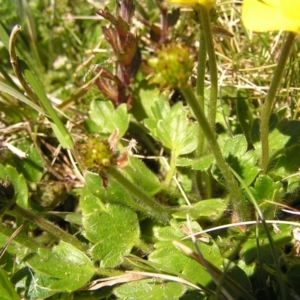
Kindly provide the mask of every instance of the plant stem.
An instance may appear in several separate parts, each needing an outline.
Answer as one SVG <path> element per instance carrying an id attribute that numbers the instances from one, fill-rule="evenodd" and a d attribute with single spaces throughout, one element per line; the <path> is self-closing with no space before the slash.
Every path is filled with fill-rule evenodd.
<path id="1" fill-rule="evenodd" d="M 203 5 L 199 5 L 198 13 L 199 15 L 202 28 L 204 34 L 205 42 L 209 59 L 210 78 L 211 84 L 211 89 L 209 106 L 209 110 L 208 119 L 210 125 L 213 131 L 215 127 L 216 110 L 217 106 L 218 88 L 218 76 L 216 59 L 213 41 L 213 37 L 210 23 L 209 12 L 207 7 Z"/>
<path id="2" fill-rule="evenodd" d="M 109 175 L 110 175 L 129 192 L 129 193 L 133 195 L 138 204 L 144 207 L 144 213 L 149 214 L 156 218 L 164 223 L 169 223 L 169 215 L 164 207 L 159 204 L 156 200 L 148 195 L 142 190 L 132 182 L 128 179 L 118 170 L 114 167 L 107 167 L 106 170 Z"/>
<path id="3" fill-rule="evenodd" d="M 268 165 L 269 157 L 269 143 L 268 139 L 269 129 L 269 120 L 277 91 L 282 79 L 286 63 L 288 59 L 294 43 L 296 37 L 296 33 L 288 33 L 288 35 L 283 46 L 278 62 L 277 66 L 274 73 L 270 87 L 264 103 L 262 108 L 261 117 L 260 129 L 261 149 L 262 153 L 261 154 L 261 165 L 262 173 L 266 174 Z"/>
<path id="4" fill-rule="evenodd" d="M 57 238 L 63 241 L 72 245 L 78 249 L 82 251 L 86 251 L 87 250 L 87 246 L 83 244 L 76 238 L 47 220 L 28 211 L 15 204 L 16 205 L 13 205 L 12 209 L 18 216 L 22 217 L 39 226 L 53 235 Z"/>
<path id="5" fill-rule="evenodd" d="M 203 111 L 205 111 L 204 102 L 205 76 L 206 64 L 206 59 L 207 51 L 204 34 L 203 30 L 201 30 L 201 26 L 199 24 L 199 37 L 198 60 L 197 73 L 196 92 L 198 101 Z M 204 198 L 206 194 L 203 185 L 203 172 L 199 171 L 195 171 L 195 186 L 197 189 L 200 198 Z M 195 154 L 196 158 L 202 157 L 204 153 L 205 145 L 205 138 L 203 134 L 202 130 L 199 130 L 198 145 Z"/>
<path id="6" fill-rule="evenodd" d="M 200 31 L 199 36 L 200 34 L 199 40 L 198 59 L 197 74 L 196 91 L 198 100 L 203 110 L 204 110 L 204 99 L 205 79 L 206 59 L 207 49 L 205 40 L 204 31 L 202 31 L 200 26 Z"/>
<path id="7" fill-rule="evenodd" d="M 223 156 L 220 148 L 218 144 L 216 139 L 215 134 L 210 126 L 200 105 L 192 89 L 189 85 L 181 86 L 181 91 L 192 110 L 205 136 L 213 154 L 215 158 L 216 163 L 225 179 L 230 194 L 231 202 L 233 207 L 234 215 L 236 221 L 244 221 L 249 219 L 249 209 L 236 180 L 231 172 L 230 168 L 226 162 Z"/>

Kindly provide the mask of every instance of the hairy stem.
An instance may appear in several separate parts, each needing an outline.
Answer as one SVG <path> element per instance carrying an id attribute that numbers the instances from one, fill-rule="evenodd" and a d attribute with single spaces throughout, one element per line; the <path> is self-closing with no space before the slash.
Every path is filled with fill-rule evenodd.
<path id="1" fill-rule="evenodd" d="M 72 235 L 63 230 L 52 223 L 39 216 L 36 215 L 22 208 L 16 204 L 12 207 L 12 209 L 18 216 L 22 217 L 31 222 L 39 226 L 53 235 L 58 239 L 70 244 L 82 251 L 83 251 L 87 250 L 87 246 L 83 244 L 76 238 Z"/>

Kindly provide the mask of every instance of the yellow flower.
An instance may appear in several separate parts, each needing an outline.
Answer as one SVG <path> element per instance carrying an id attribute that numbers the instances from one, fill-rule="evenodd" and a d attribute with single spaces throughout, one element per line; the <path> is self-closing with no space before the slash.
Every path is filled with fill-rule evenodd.
<path id="1" fill-rule="evenodd" d="M 300 0 L 244 0 L 242 8 L 242 19 L 244 23 L 246 28 L 255 31 L 275 31 L 282 30 L 300 33 Z"/>
<path id="2" fill-rule="evenodd" d="M 198 3 L 199 4 L 205 6 L 209 6 L 207 7 L 211 8 L 215 5 L 216 1 L 217 0 L 166 0 L 167 3 L 179 5 L 185 6 L 194 5 Z"/>

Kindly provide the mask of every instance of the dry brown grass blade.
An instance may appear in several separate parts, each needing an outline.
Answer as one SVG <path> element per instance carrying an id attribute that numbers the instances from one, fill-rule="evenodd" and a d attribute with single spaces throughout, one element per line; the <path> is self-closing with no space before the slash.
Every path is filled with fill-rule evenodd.
<path id="1" fill-rule="evenodd" d="M 24 223 L 17 228 L 14 232 L 7 240 L 0 250 L 0 259 L 1 259 L 5 252 L 8 247 L 13 240 L 19 233 L 23 228 L 25 226 L 26 222 Z"/>
<path id="2" fill-rule="evenodd" d="M 89 285 L 89 286 L 85 288 L 88 290 L 96 290 L 106 286 L 110 286 L 122 283 L 133 282 L 131 281 L 136 281 L 147 278 L 153 278 L 176 282 L 181 283 L 194 288 L 194 289 L 201 290 L 199 287 L 184 279 L 174 276 L 163 274 L 146 272 L 132 271 L 126 271 L 126 274 L 125 274 L 118 276 L 96 280 Z"/>
<path id="3" fill-rule="evenodd" d="M 91 282 L 89 286 L 84 289 L 88 290 L 96 290 L 102 288 L 102 287 L 111 286 L 118 284 L 123 283 L 140 280 L 146 278 L 147 278 L 147 276 L 128 272 L 128 273 L 118 276 L 111 277 L 102 279 L 94 280 L 96 281 Z"/>
<path id="4" fill-rule="evenodd" d="M 163 274 L 146 272 L 130 271 L 125 272 L 127 273 L 134 274 L 151 278 L 156 278 L 165 280 L 170 281 L 172 281 L 184 284 L 192 287 L 198 290 L 201 290 L 201 288 L 184 279 L 174 276 Z"/>

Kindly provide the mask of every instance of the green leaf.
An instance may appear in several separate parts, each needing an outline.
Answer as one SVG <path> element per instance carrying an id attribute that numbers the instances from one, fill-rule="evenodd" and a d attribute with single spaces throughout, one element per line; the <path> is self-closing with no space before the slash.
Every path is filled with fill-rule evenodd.
<path id="1" fill-rule="evenodd" d="M 292 287 L 295 293 L 299 295 L 300 293 L 300 284 L 299 286 L 300 278 L 300 265 L 298 264 L 293 264 L 289 270 L 288 269 L 287 276 L 287 281 Z"/>
<path id="2" fill-rule="evenodd" d="M 155 249 L 149 256 L 148 260 L 159 265 L 162 265 L 176 272 L 182 272 L 182 271 L 187 263 L 190 259 L 175 247 L 174 246 L 171 241 L 166 241 L 168 242 L 157 242 L 155 245 Z"/>
<path id="3" fill-rule="evenodd" d="M 151 106 L 151 111 L 149 114 L 149 118 L 154 120 L 157 121 L 167 118 L 171 111 L 168 101 L 164 100 L 164 98 L 160 98 L 159 101 L 154 102 L 153 106 Z"/>
<path id="4" fill-rule="evenodd" d="M 251 125 L 250 132 L 251 141 L 255 149 L 257 150 L 261 149 L 260 136 L 260 120 L 256 118 L 257 119 L 254 119 Z M 270 138 L 271 134 L 278 124 L 279 119 L 278 118 L 277 114 L 273 113 L 272 113 L 269 120 L 269 142 L 271 141 Z M 271 151 L 271 147 L 269 150 Z"/>
<path id="5" fill-rule="evenodd" d="M 241 286 L 247 291 L 251 293 L 253 292 L 252 289 L 251 283 L 247 275 L 244 271 L 243 269 L 236 265 L 231 263 L 229 268 L 226 271 L 226 276 L 230 277 L 233 280 Z M 230 287 L 225 283 L 226 288 L 233 297 L 233 299 L 240 299 L 241 291 L 237 291 L 236 288 Z"/>
<path id="6" fill-rule="evenodd" d="M 255 227 L 252 227 L 252 231 L 247 240 L 243 245 L 242 250 L 241 248 L 240 254 L 243 258 L 246 264 L 248 265 L 254 261 L 257 257 L 259 250 L 260 260 L 263 264 L 274 264 L 273 257 L 271 254 L 271 250 L 268 239 L 265 232 L 264 228 L 262 228 L 262 224 L 258 226 L 259 232 L 259 242 L 260 246 L 257 248 L 257 238 L 255 232 Z M 280 233 L 274 233 L 274 230 L 270 231 L 274 244 L 276 247 L 275 249 L 277 253 L 277 258 L 283 255 L 282 249 L 279 249 L 284 245 L 285 245 L 291 241 L 292 237 L 290 233 L 291 229 L 290 226 L 284 225 L 279 225 Z"/>
<path id="7" fill-rule="evenodd" d="M 293 120 L 289 121 L 288 120 L 284 120 L 276 124 L 277 116 L 273 114 L 270 118 L 270 122 L 269 125 L 270 129 L 269 138 L 269 149 L 270 161 L 275 160 L 279 155 L 284 155 L 284 151 L 290 147 L 296 146 L 298 143 L 298 139 L 300 132 L 300 121 Z M 255 148 L 260 155 L 261 152 L 261 143 L 256 137 L 252 137 L 254 140 L 254 144 Z M 254 132 L 259 133 L 259 124 L 254 123 L 253 126 L 254 128 L 250 129 Z M 276 161 L 271 164 L 276 167 Z"/>
<path id="8" fill-rule="evenodd" d="M 26 262 L 33 270 L 51 278 L 49 280 L 45 280 L 46 286 L 43 288 L 54 291 L 66 291 L 70 292 L 78 289 L 88 282 L 93 275 L 95 270 L 93 265 L 89 258 L 82 252 L 73 246 L 61 241 L 59 245 L 53 247 L 52 251 L 45 249 L 39 249 L 38 253 L 28 255 Z"/>
<path id="9" fill-rule="evenodd" d="M 266 175 L 260 175 L 257 179 L 255 183 L 254 187 L 250 187 L 250 189 L 258 204 L 262 204 L 264 200 L 275 201 L 279 200 L 278 199 L 274 199 L 274 195 L 278 194 L 278 191 L 282 190 L 282 186 L 281 182 L 277 181 L 278 182 L 273 182 L 272 178 Z"/>
<path id="10" fill-rule="evenodd" d="M 160 89 L 158 89 L 156 85 L 149 85 L 146 81 L 142 81 L 139 86 L 138 89 L 138 93 L 137 98 L 136 100 L 140 101 L 141 105 L 149 118 L 152 119 L 156 120 L 163 119 L 166 115 L 170 109 L 170 107 L 168 101 L 168 96 L 167 94 L 163 94 Z"/>
<path id="11" fill-rule="evenodd" d="M 249 186 L 254 180 L 258 174 L 260 170 L 258 166 L 256 165 L 257 163 L 257 157 L 256 152 L 252 151 L 247 151 L 243 156 L 239 157 L 238 163 L 239 164 L 235 166 L 235 158 L 233 161 L 229 158 L 227 161 L 237 172 L 238 170 L 245 184 Z"/>
<path id="12" fill-rule="evenodd" d="M 197 146 L 197 142 L 198 130 L 198 126 L 190 122 L 187 117 L 187 113 L 183 108 L 181 103 L 177 103 L 179 104 L 174 105 L 165 117 L 158 120 L 156 116 L 160 116 L 158 112 L 155 116 L 156 119 L 147 119 L 144 121 L 146 126 L 150 131 L 152 136 L 158 140 L 167 148 L 173 151 L 178 155 L 182 155 L 187 154 L 195 150 Z M 158 107 L 158 102 L 155 102 L 154 107 Z M 158 109 L 154 110 L 157 111 Z"/>
<path id="13" fill-rule="evenodd" d="M 273 182 L 272 178 L 266 175 L 260 175 L 257 179 L 255 183 L 254 187 L 250 187 L 250 191 L 251 191 L 256 201 L 260 206 L 260 208 L 264 214 L 266 219 L 273 219 L 275 216 L 277 210 L 277 206 L 273 204 L 265 202 L 263 201 L 265 200 L 277 202 L 281 202 L 281 198 L 283 197 L 283 190 L 281 182 L 277 181 Z"/>
<path id="14" fill-rule="evenodd" d="M 244 136 L 242 135 L 238 135 L 230 139 L 228 139 L 225 143 L 224 148 L 223 146 L 222 152 L 225 157 L 227 157 L 230 155 L 232 155 L 236 157 L 240 157 L 241 156 L 246 152 L 247 148 L 247 142 Z"/>
<path id="15" fill-rule="evenodd" d="M 103 209 L 103 203 L 114 203 L 119 204 L 130 207 L 136 210 L 144 209 L 134 201 L 131 196 L 125 188 L 111 178 L 109 180 L 107 188 L 104 188 L 103 185 L 102 180 L 99 175 L 91 172 L 85 172 L 85 186 L 81 197 L 80 204 L 85 213 L 89 213 Z"/>
<path id="16" fill-rule="evenodd" d="M 173 242 L 173 240 L 180 240 L 186 236 L 181 229 L 182 226 L 187 227 L 187 226 L 186 222 L 178 221 L 174 219 L 170 219 L 170 226 L 160 227 L 154 229 L 154 236 L 160 241 L 168 241 Z M 191 222 L 192 229 L 196 232 L 201 230 L 201 228 L 197 222 Z"/>
<path id="17" fill-rule="evenodd" d="M 30 281 L 30 283 L 27 289 L 26 293 L 27 299 L 44 299 L 49 297 L 56 293 L 58 292 L 54 290 L 49 290 L 45 287 L 47 287 L 54 283 L 58 281 L 56 278 L 49 277 L 43 274 L 37 273 L 32 273 L 29 275 Z"/>
<path id="18" fill-rule="evenodd" d="M 202 286 L 209 287 L 213 285 L 213 281 L 211 277 L 204 267 L 197 262 L 191 259 L 189 259 L 184 268 L 182 272 L 183 275 L 193 283 L 195 284 L 199 284 Z"/>
<path id="19" fill-rule="evenodd" d="M 22 142 L 18 144 L 18 148 L 19 148 L 28 155 L 27 156 L 27 157 L 23 159 L 15 158 L 16 164 L 20 173 L 21 173 L 25 176 L 28 181 L 35 182 L 35 183 L 41 180 L 44 170 L 44 164 L 43 160 L 39 154 L 39 153 L 35 147 L 31 142 L 27 140 Z"/>
<path id="20" fill-rule="evenodd" d="M 230 166 L 232 168 L 241 176 L 246 185 L 250 185 L 256 177 L 259 172 L 259 168 L 256 165 L 257 161 L 257 157 L 256 152 L 252 151 L 247 151 L 247 143 L 246 138 L 242 135 L 238 135 L 233 138 L 226 141 L 224 146 L 222 152 L 225 157 L 226 161 Z M 214 177 L 218 181 L 223 185 L 225 181 L 220 171 L 216 165 L 215 165 L 212 172 Z"/>
<path id="21" fill-rule="evenodd" d="M 51 122 L 52 127 L 62 147 L 72 149 L 74 144 L 73 139 L 69 132 L 59 117 L 56 111 L 47 97 L 40 82 L 37 78 L 29 69 L 26 63 L 23 71 L 25 77 L 29 84 L 32 88 L 42 105 L 45 110 L 51 118 L 53 122 Z"/>
<path id="22" fill-rule="evenodd" d="M 296 175 L 298 176 L 294 176 L 287 179 L 288 183 L 287 190 L 288 193 L 292 193 L 293 192 L 297 189 L 299 188 L 300 182 L 300 175 Z"/>
<path id="23" fill-rule="evenodd" d="M 195 160 L 192 164 L 192 169 L 202 171 L 208 170 L 214 161 L 214 156 L 212 155 L 205 155 L 207 156 L 200 157 L 200 158 Z"/>
<path id="24" fill-rule="evenodd" d="M 131 156 L 129 158 L 129 164 L 124 170 L 125 173 L 130 176 L 131 180 L 137 185 L 146 193 L 150 195 L 154 195 L 160 191 L 161 189 L 161 185 L 158 179 L 146 166 L 142 161 L 138 159 Z"/>
<path id="25" fill-rule="evenodd" d="M 8 278 L 6 273 L 1 267 L 0 270 L 0 288 L 1 300 L 19 300 L 20 298 L 16 292 L 14 287 L 13 285 Z"/>
<path id="26" fill-rule="evenodd" d="M 179 241 L 196 252 L 193 242 L 189 240 L 182 241 L 182 238 L 186 236 L 180 228 L 183 226 L 188 228 L 187 222 L 178 222 L 174 220 L 170 221 L 171 226 L 166 226 L 158 229 L 155 235 L 160 241 L 160 242 L 155 243 L 155 250 L 149 256 L 149 261 L 154 262 L 158 265 L 162 265 L 171 271 L 176 272 L 182 272 L 186 279 L 195 284 L 198 283 L 205 286 L 210 283 L 212 283 L 212 279 L 203 266 L 176 249 L 172 242 L 175 240 Z M 217 268 L 221 268 L 223 260 L 220 253 L 219 248 L 212 239 L 208 244 L 201 242 L 197 243 L 201 252 L 207 260 L 214 264 Z M 192 222 L 192 228 L 194 232 L 201 230 L 201 228 L 197 222 Z"/>
<path id="27" fill-rule="evenodd" d="M 197 283 L 207 287 L 211 285 L 213 281 L 210 275 L 204 267 L 194 260 L 190 259 L 185 266 L 182 274 L 186 276 L 190 280 L 194 283 Z M 222 270 L 223 268 L 223 259 L 220 253 L 219 248 L 215 242 L 211 239 L 209 243 L 198 242 L 198 246 L 204 258 L 210 262 L 219 269 Z M 185 244 L 196 252 L 195 248 L 191 242 Z"/>
<path id="28" fill-rule="evenodd" d="M 15 257 L 19 255 L 23 255 L 26 250 L 28 249 L 20 247 L 20 246 L 14 239 L 9 245 L 8 247 L 0 259 L 0 262 L 1 270 L 5 271 L 9 274 L 13 273 L 15 269 L 14 258 Z M 7 241 L 8 240 L 8 236 L 3 234 L 4 233 L 0 232 L 0 247 L 3 247 Z"/>
<path id="29" fill-rule="evenodd" d="M 196 160 L 191 158 L 182 157 L 178 157 L 176 160 L 176 166 L 183 167 L 188 167 L 192 165 Z"/>
<path id="30" fill-rule="evenodd" d="M 88 240 L 95 244 L 91 250 L 91 256 L 96 260 L 101 260 L 100 267 L 115 267 L 123 262 L 123 256 L 130 254 L 132 247 L 139 242 L 139 237 L 140 231 L 137 216 L 135 212 L 128 208 L 115 205 L 108 204 L 100 211 L 83 216 L 83 222 L 84 234 Z"/>
<path id="31" fill-rule="evenodd" d="M 28 190 L 27 185 L 24 179 L 23 175 L 19 174 L 18 173 L 15 168 L 12 167 L 8 165 L 6 167 L 0 164 L 0 178 L 3 180 L 7 180 L 11 182 L 14 188 L 17 199 L 16 200 L 17 204 L 24 208 L 28 208 Z"/>
<path id="32" fill-rule="evenodd" d="M 119 129 L 119 137 L 122 137 L 127 131 L 129 124 L 130 117 L 128 113 L 126 104 L 122 104 L 115 108 L 112 103 L 113 102 L 107 101 L 92 101 L 90 107 L 89 114 L 90 120 L 92 120 L 95 125 L 90 129 L 94 132 L 100 132 L 110 134 L 117 128 Z"/>
<path id="33" fill-rule="evenodd" d="M 163 282 L 159 280 L 151 279 L 145 279 L 147 280 L 142 280 L 134 282 L 127 283 L 122 285 L 114 290 L 114 294 L 120 299 L 149 300 L 165 299 L 172 300 L 178 300 L 183 295 L 186 290 L 185 286 L 179 283 L 173 282 Z"/>
<path id="34" fill-rule="evenodd" d="M 212 221 L 216 219 L 222 215 L 226 209 L 228 207 L 227 206 L 224 200 L 220 199 L 210 199 L 206 200 L 203 200 L 191 206 L 182 206 L 179 210 L 174 213 L 173 212 L 173 217 L 179 219 L 186 219 L 186 216 L 188 213 L 192 220 L 201 220 Z"/>
<path id="35" fill-rule="evenodd" d="M 85 186 L 82 190 L 82 191 L 80 199 L 80 204 L 79 202 L 80 207 L 84 214 L 92 213 L 93 212 L 98 210 L 102 208 L 102 204 L 98 197 L 92 194 L 90 190 L 86 184 Z"/>
<path id="36" fill-rule="evenodd" d="M 176 166 L 185 167 L 190 166 L 195 170 L 205 171 L 206 170 L 211 166 L 214 161 L 214 156 L 211 154 L 196 158 L 196 159 L 181 157 L 177 158 L 176 162 Z"/>
<path id="37" fill-rule="evenodd" d="M 279 156 L 271 162 L 270 167 L 274 173 L 282 178 L 287 177 L 293 174 L 297 173 L 300 167 L 300 158 L 299 153 L 300 149 L 300 145 L 292 145 L 291 147 L 285 146 Z"/>
<path id="38" fill-rule="evenodd" d="M 15 89 L 9 86 L 2 82 L 0 82 L 0 91 L 2 91 L 18 99 L 38 112 L 43 115 L 45 115 L 45 114 L 44 110 L 37 105 L 28 98 L 26 97 Z"/>
<path id="39" fill-rule="evenodd" d="M 252 113 L 249 107 L 248 103 L 247 94 L 245 90 L 238 90 L 237 95 L 236 102 L 236 106 L 237 118 L 238 122 L 241 127 L 246 138 L 248 143 L 250 142 L 250 127 L 249 123 L 250 123 L 249 117 Z"/>

